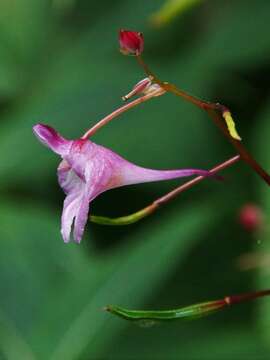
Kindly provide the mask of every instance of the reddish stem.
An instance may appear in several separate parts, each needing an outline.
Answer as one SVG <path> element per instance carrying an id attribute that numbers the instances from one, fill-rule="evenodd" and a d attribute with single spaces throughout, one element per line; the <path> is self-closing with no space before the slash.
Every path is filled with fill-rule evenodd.
<path id="1" fill-rule="evenodd" d="M 177 196 L 181 193 L 187 190 L 192 187 L 206 178 L 207 177 L 201 176 L 197 176 L 197 177 L 185 183 L 158 199 L 153 202 L 157 207 L 166 203 Z M 239 154 L 228 160 L 216 166 L 209 171 L 212 174 L 214 174 L 228 167 L 229 167 L 241 159 Z"/>
<path id="2" fill-rule="evenodd" d="M 187 101 L 192 103 L 207 112 L 214 122 L 221 130 L 238 152 L 243 160 L 252 167 L 255 172 L 270 186 L 270 176 L 260 165 L 252 156 L 245 147 L 243 143 L 233 138 L 228 131 L 223 119 L 222 115 L 225 111 L 229 111 L 225 106 L 218 103 L 205 102 L 200 99 L 196 98 L 177 88 L 175 85 L 164 82 L 157 78 L 145 63 L 140 55 L 138 55 L 137 58 L 139 64 L 143 68 L 147 75 L 153 77 L 153 82 L 157 83 L 165 90 L 185 99 Z"/>
<path id="3" fill-rule="evenodd" d="M 152 94 L 148 94 L 143 96 L 142 96 L 124 105 L 117 109 L 107 116 L 101 120 L 91 128 L 80 138 L 85 139 L 86 139 L 91 136 L 95 133 L 102 127 L 104 126 L 116 117 L 128 110 L 152 98 L 153 96 Z"/>
<path id="4" fill-rule="evenodd" d="M 265 290 L 254 292 L 237 295 L 228 296 L 221 300 L 218 300 L 219 302 L 224 304 L 225 305 L 232 305 L 244 302 L 266 296 L 270 295 L 270 289 L 266 289 L 268 290 Z"/>

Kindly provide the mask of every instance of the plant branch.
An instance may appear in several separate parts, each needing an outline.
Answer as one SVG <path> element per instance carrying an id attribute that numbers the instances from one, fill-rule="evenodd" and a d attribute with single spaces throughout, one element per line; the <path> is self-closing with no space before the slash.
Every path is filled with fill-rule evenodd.
<path id="1" fill-rule="evenodd" d="M 230 112 L 228 108 L 218 103 L 213 103 L 204 101 L 193 96 L 179 89 L 174 85 L 160 80 L 149 68 L 145 63 L 140 55 L 136 56 L 136 57 L 140 66 L 144 69 L 145 73 L 153 78 L 153 82 L 155 82 L 161 86 L 165 90 L 185 99 L 187 101 L 206 111 L 215 123 L 216 124 L 238 152 L 243 160 L 270 186 L 270 176 L 251 155 L 240 140 L 241 140 L 236 131 L 232 117 Z"/>

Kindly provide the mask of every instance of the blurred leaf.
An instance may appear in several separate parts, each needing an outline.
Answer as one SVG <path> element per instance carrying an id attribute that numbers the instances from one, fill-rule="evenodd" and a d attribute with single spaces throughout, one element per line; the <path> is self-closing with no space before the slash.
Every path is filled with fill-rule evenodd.
<path id="1" fill-rule="evenodd" d="M 76 3 L 76 0 L 52 0 L 53 4 L 53 6 L 61 13 L 65 13 L 63 12 L 69 11 L 73 8 L 75 3 Z"/>
<path id="2" fill-rule="evenodd" d="M 104 332 L 103 326 L 108 319 L 101 309 L 108 301 L 127 302 L 132 306 L 138 304 L 153 291 L 171 269 L 198 239 L 202 232 L 207 230 L 210 223 L 216 219 L 215 212 L 209 205 L 187 210 L 181 214 L 166 215 L 161 218 L 157 228 L 147 227 L 129 236 L 138 239 L 135 243 L 119 250 L 105 260 L 92 256 L 87 259 L 84 247 L 63 243 L 60 238 L 57 221 L 51 212 L 24 205 L 22 213 L 20 205 L 2 202 L 0 210 L 1 216 L 0 224 L 2 242 L 1 249 L 1 276 L 2 292 L 6 295 L 1 298 L 1 309 L 32 347 L 34 353 L 40 353 L 44 359 L 60 341 L 54 358 L 72 359 L 81 353 L 89 343 L 98 337 L 101 330 L 103 343 L 110 332 L 109 328 Z M 142 263 L 148 263 L 147 271 L 138 271 Z M 118 324 L 111 321 L 110 325 L 117 331 Z M 20 294 L 19 309 L 16 293 Z M 57 275 L 61 285 L 54 281 Z M 148 292 L 145 287 L 146 281 L 149 285 Z M 154 255 L 150 263 L 148 258 Z M 20 237 L 20 244 L 16 241 Z"/>
<path id="3" fill-rule="evenodd" d="M 15 59 L 22 64 L 26 61 L 33 61 L 33 57 L 43 44 L 45 39 L 44 35 L 46 35 L 48 31 L 48 23 L 51 5 L 51 0 L 41 0 L 37 1 L 33 0 L 1 0 L 0 25 L 0 31 L 3 38 L 5 38 L 5 43 L 9 44 L 10 48 L 14 53 L 16 57 Z"/>
<path id="4" fill-rule="evenodd" d="M 84 351 L 86 346 L 89 346 L 91 354 L 96 354 L 96 352 L 102 350 L 107 339 L 111 339 L 111 333 L 115 334 L 118 330 L 120 324 L 107 318 L 107 315 L 99 311 L 108 301 L 108 294 L 110 298 L 110 302 L 119 302 L 123 303 L 127 302 L 132 306 L 139 303 L 148 296 L 162 280 L 166 275 L 184 256 L 193 243 L 197 241 L 202 232 L 206 231 L 209 225 L 210 213 L 215 217 L 212 208 L 207 206 L 203 209 L 200 207 L 191 211 L 187 209 L 182 215 L 175 213 L 170 217 L 166 216 L 161 219 L 157 228 L 146 229 L 140 234 L 136 234 L 136 238 L 141 240 L 134 247 L 129 247 L 118 256 L 111 259 L 115 265 L 115 270 L 109 274 L 106 282 L 102 283 L 99 290 L 95 292 L 95 297 L 89 300 L 85 307 L 81 309 L 74 321 L 63 335 L 58 348 L 54 354 L 53 359 L 65 358 L 66 359 L 72 359 L 77 357 Z M 175 222 L 180 220 L 179 226 L 175 226 Z M 145 264 L 146 268 L 141 270 L 142 264 Z M 170 241 L 163 242 L 166 237 Z M 132 241 L 133 234 L 129 234 Z"/>
<path id="5" fill-rule="evenodd" d="M 208 63 L 209 69 L 215 69 L 227 72 L 228 66 L 245 68 L 253 62 L 264 61 L 269 57 L 270 45 L 270 38 L 264 35 L 267 33 L 267 15 L 270 10 L 270 3 L 263 0 L 246 2 L 245 0 L 239 0 L 236 2 L 228 2 L 224 1 L 224 6 L 220 7 L 218 2 L 213 3 L 212 1 L 206 2 L 206 11 L 211 12 L 212 17 L 210 17 L 207 30 L 200 39 L 200 44 L 201 48 L 197 50 L 196 57 L 198 62 L 202 63 Z M 216 6 L 216 11 L 212 8 L 212 6 Z"/>
<path id="6" fill-rule="evenodd" d="M 19 334 L 18 331 L 12 322 L 3 315 L 0 310 L 0 341 L 1 351 L 3 354 L 5 359 L 15 360 L 20 359 L 25 359 L 34 360 L 35 358 L 30 347 L 23 339 L 22 334 Z"/>
<path id="7" fill-rule="evenodd" d="M 179 15 L 185 13 L 183 12 L 194 6 L 201 3 L 204 0 L 166 0 L 164 4 L 161 8 L 161 9 L 156 12 L 151 16 L 151 20 L 154 24 L 158 26 L 162 26 L 168 23 L 173 20 L 173 19 Z"/>
<path id="8" fill-rule="evenodd" d="M 46 43 L 50 30 L 51 0 L 1 0 L 0 11 L 0 51 L 1 55 L 0 60 L 0 96 L 10 97 L 15 95 L 18 91 L 23 92 L 29 86 L 28 82 L 32 77 L 32 73 L 33 69 L 39 72 L 40 57 L 39 59 L 40 52 Z"/>

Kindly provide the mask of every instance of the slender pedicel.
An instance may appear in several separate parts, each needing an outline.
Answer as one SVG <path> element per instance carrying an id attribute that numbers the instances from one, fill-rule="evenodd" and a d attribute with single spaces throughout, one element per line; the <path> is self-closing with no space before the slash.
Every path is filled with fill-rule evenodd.
<path id="1" fill-rule="evenodd" d="M 101 120 L 86 132 L 85 133 L 81 138 L 83 139 L 87 139 L 88 138 L 94 134 L 102 127 L 121 114 L 130 109 L 152 98 L 153 98 L 153 94 L 149 93 L 134 100 L 129 103 L 126 104 L 117 109 L 107 116 Z"/>
<path id="2" fill-rule="evenodd" d="M 192 187 L 203 180 L 204 180 L 205 176 L 198 176 L 191 180 L 176 188 L 170 192 L 154 201 L 153 203 L 142 209 L 134 213 L 124 216 L 116 218 L 112 218 L 100 216 L 90 215 L 90 221 L 100 224 L 105 225 L 117 225 L 115 226 L 128 225 L 134 223 L 140 220 L 158 210 L 160 206 L 165 204 L 176 197 L 181 193 Z M 235 163 L 240 160 L 240 155 L 237 155 L 216 166 L 209 171 L 209 174 L 214 174 L 229 167 Z"/>

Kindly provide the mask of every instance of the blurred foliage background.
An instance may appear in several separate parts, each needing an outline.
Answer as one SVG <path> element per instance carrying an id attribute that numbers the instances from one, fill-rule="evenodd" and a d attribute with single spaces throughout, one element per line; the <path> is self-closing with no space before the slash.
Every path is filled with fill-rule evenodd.
<path id="1" fill-rule="evenodd" d="M 134 59 L 122 56 L 118 50 L 117 32 L 121 28 L 143 31 L 145 38 L 145 59 L 162 79 L 174 82 L 187 91 L 202 98 L 220 102 L 230 107 L 246 145 L 266 169 L 270 172 L 270 86 L 270 45 L 269 24 L 270 2 L 266 0 L 238 0 L 194 1 L 173 0 L 137 1 L 125 0 L 105 1 L 89 0 L 1 0 L 0 7 L 0 247 L 0 357 L 4 359 L 227 359 L 268 359 L 270 355 L 270 299 L 265 299 L 228 309 L 211 317 L 189 322 L 172 322 L 148 329 L 141 328 L 103 312 L 102 307 L 110 303 L 130 308 L 167 309 L 219 298 L 226 295 L 269 287 L 270 278 L 269 243 L 269 224 L 258 234 L 247 234 L 237 221 L 239 209 L 246 203 L 253 202 L 261 207 L 269 220 L 270 202 L 269 188 L 244 164 L 237 164 L 225 172 L 226 182 L 206 181 L 185 193 L 151 217 L 128 227 L 105 227 L 89 224 L 81 245 L 64 244 L 60 236 L 60 217 L 64 196 L 57 184 L 56 171 L 59 159 L 35 140 L 31 127 L 38 122 L 47 122 L 68 138 L 77 138 L 89 127 L 121 104 L 121 97 L 144 75 Z M 234 151 L 205 113 L 171 95 L 165 95 L 128 112 L 99 132 L 93 140 L 112 149 L 131 161 L 151 168 L 211 167 L 234 155 Z M 176 181 L 134 186 L 107 192 L 94 201 L 91 211 L 95 215 L 120 216 L 139 209 L 180 183 Z M 252 266 L 242 266 L 247 254 L 257 259 Z"/>

